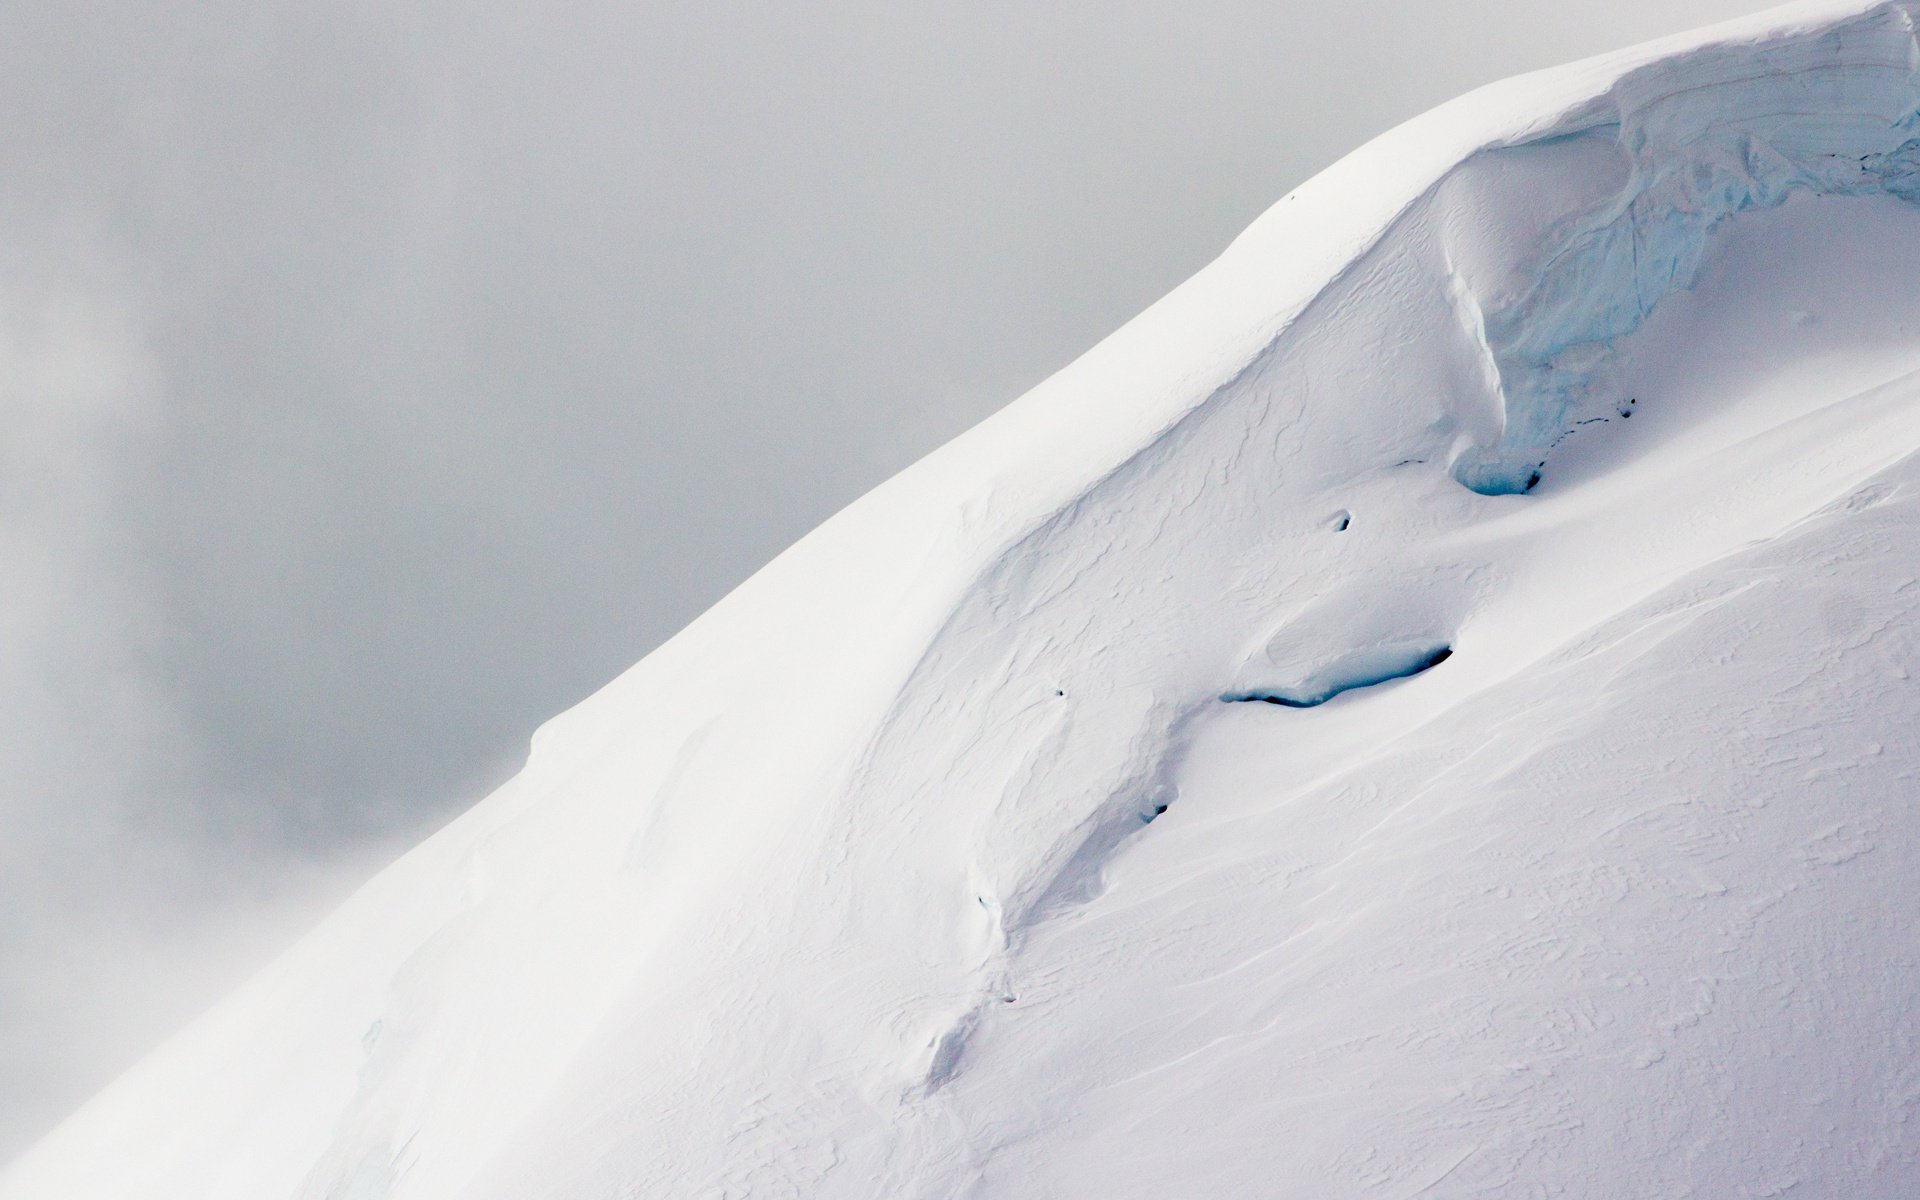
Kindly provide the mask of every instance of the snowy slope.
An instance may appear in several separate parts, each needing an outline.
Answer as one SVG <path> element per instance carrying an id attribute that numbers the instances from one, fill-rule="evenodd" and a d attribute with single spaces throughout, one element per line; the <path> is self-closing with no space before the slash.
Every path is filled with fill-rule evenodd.
<path id="1" fill-rule="evenodd" d="M 1278 203 L 1216 263 L 1032 393 L 833 519 L 600 694 L 541 729 L 523 774 L 368 885 L 322 927 L 0 1175 L 3 1200 L 598 1200 L 603 1197 L 1910 1196 L 1920 1191 L 1919 833 L 1920 375 L 1920 6 L 1818 3 L 1481 90 L 1380 138 Z"/>

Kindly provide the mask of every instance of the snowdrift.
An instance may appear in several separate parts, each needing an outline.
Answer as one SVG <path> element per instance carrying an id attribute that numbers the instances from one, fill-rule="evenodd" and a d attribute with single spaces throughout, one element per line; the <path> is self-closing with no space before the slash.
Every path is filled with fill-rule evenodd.
<path id="1" fill-rule="evenodd" d="M 1920 47 L 1913 4 L 1812 4 L 1481 90 L 1383 136 L 1282 200 L 1210 267 L 1026 397 L 835 517 L 602 692 L 540 729 L 522 774 L 380 876 L 285 957 L 134 1070 L 0 1176 L 4 1200 L 597 1200 L 602 1197 L 1911 1196 L 1920 1188 L 1920 944 L 1919 701 L 1920 633 Z"/>

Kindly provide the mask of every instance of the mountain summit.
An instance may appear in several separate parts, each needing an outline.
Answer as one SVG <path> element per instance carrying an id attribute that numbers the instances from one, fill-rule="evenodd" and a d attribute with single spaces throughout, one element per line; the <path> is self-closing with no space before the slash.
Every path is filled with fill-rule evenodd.
<path id="1" fill-rule="evenodd" d="M 523 773 L 379 876 L 275 964 L 139 1065 L 0 1176 L 3 1200 L 485 1200 L 1527 1196 L 1914 1196 L 1920 1186 L 1920 684 L 1920 4 L 1813 3 L 1482 89 L 1378 138 L 1280 201 L 1208 268 L 1029 394 L 833 518 L 604 690 L 539 730 Z"/>

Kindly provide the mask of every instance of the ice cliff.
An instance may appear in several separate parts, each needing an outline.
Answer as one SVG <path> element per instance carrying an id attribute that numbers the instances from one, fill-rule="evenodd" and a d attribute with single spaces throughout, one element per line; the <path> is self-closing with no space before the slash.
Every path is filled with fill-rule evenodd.
<path id="1" fill-rule="evenodd" d="M 1711 230 L 1740 213 L 1779 205 L 1796 193 L 1837 196 L 1884 194 L 1909 202 L 1920 200 L 1920 49 L 1908 9 L 1890 6 L 1764 47 L 1710 47 L 1638 68 L 1537 135 L 1477 152 L 1444 178 L 1433 204 L 1492 207 L 1463 221 L 1444 213 L 1441 253 L 1456 281 L 1463 326 L 1486 347 L 1490 387 L 1500 399 L 1498 434 L 1459 453 L 1454 472 L 1465 484 L 1485 493 L 1524 491 L 1577 414 L 1630 411 L 1607 375 L 1607 347 L 1638 326 L 1663 299 L 1695 282 Z M 1529 178 L 1569 191 L 1545 209 L 1527 191 Z M 1508 239 L 1537 220 L 1546 224 L 1518 245 Z M 1500 240 L 1491 247 L 1482 240 L 1491 229 Z"/>

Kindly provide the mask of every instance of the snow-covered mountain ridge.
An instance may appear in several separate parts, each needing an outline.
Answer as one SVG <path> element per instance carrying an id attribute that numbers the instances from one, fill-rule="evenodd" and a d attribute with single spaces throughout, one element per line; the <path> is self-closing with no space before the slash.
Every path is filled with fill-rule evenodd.
<path id="1" fill-rule="evenodd" d="M 1912 4 L 1813 4 L 1481 90 L 1384 136 L 1282 200 L 1213 265 L 1029 395 L 834 518 L 601 693 L 541 729 L 522 775 L 383 874 L 271 968 L 119 1082 L 0 1177 L 0 1198 L 385 1198 L 1675 1195 L 1911 1196 L 1920 1182 L 1915 1055 L 1915 696 L 1920 400 L 1920 64 Z"/>

